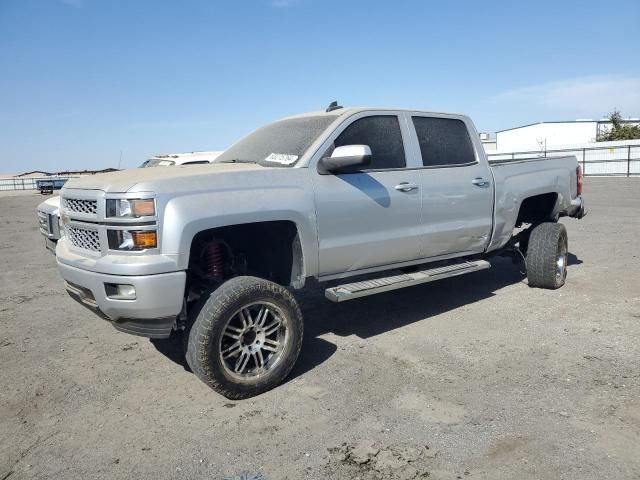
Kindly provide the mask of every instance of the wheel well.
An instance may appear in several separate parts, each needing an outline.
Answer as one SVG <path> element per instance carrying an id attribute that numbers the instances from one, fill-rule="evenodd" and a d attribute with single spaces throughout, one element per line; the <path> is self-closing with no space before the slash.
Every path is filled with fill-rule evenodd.
<path id="1" fill-rule="evenodd" d="M 523 223 L 538 224 L 553 219 L 553 213 L 557 200 L 557 193 L 552 192 L 550 193 L 541 194 L 526 198 L 521 204 L 516 222 L 516 227 L 520 227 Z"/>
<path id="2" fill-rule="evenodd" d="M 294 221 L 270 221 L 219 227 L 199 232 L 192 241 L 189 260 L 189 275 L 197 280 L 206 281 L 214 280 L 219 282 L 238 275 L 250 275 L 270 280 L 282 285 L 300 288 L 304 285 L 304 274 L 302 250 L 298 231 Z M 211 245 L 218 245 L 217 250 L 221 267 L 211 270 L 208 258 Z"/>

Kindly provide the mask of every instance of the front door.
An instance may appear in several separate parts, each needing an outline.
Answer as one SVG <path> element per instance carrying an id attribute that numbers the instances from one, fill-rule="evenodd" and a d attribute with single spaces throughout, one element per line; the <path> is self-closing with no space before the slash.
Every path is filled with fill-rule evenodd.
<path id="1" fill-rule="evenodd" d="M 321 277 L 413 260 L 419 257 L 421 232 L 420 217 L 420 170 L 407 168 L 406 157 L 408 134 L 406 125 L 401 123 L 397 115 L 384 114 L 374 115 L 368 114 L 354 116 L 351 122 L 338 128 L 334 134 L 329 147 L 321 156 L 329 156 L 335 147 L 347 145 L 367 145 L 371 148 L 372 160 L 366 170 L 342 172 L 338 174 L 322 174 L 316 171 L 312 173 L 314 185 L 319 243 L 319 265 Z"/>

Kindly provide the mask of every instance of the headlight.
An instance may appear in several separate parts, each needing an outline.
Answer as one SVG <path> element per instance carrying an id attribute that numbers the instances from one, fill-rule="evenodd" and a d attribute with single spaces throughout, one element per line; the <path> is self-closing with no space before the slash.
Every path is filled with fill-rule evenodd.
<path id="1" fill-rule="evenodd" d="M 134 218 L 155 215 L 155 201 L 152 199 L 107 199 L 106 204 L 106 217 L 125 217 Z"/>
<path id="2" fill-rule="evenodd" d="M 130 251 L 143 250 L 157 247 L 157 232 L 154 230 L 132 231 L 122 230 L 108 230 L 107 232 L 109 248 L 113 250 L 119 250 Z"/>

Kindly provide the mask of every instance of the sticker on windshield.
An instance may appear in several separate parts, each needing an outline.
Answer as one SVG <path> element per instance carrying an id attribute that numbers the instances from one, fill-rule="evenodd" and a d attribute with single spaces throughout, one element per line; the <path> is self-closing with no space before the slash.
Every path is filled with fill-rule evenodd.
<path id="1" fill-rule="evenodd" d="M 272 153 L 266 157 L 264 161 L 277 163 L 285 165 L 289 165 L 294 163 L 298 160 L 299 156 L 296 155 Z"/>

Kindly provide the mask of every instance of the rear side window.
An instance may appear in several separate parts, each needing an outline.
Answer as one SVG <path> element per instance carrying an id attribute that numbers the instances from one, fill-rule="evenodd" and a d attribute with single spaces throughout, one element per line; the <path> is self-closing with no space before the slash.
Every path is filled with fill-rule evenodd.
<path id="1" fill-rule="evenodd" d="M 473 146 L 466 126 L 463 121 L 455 119 L 413 116 L 412 118 L 420 146 L 423 166 L 451 166 L 468 164 L 476 162 Z"/>
<path id="2" fill-rule="evenodd" d="M 336 139 L 326 155 L 330 155 L 335 147 L 350 145 L 368 145 L 372 153 L 371 164 L 366 169 L 380 169 L 403 168 L 406 164 L 404 148 L 398 117 L 394 115 L 384 115 L 366 117 L 356 120 L 345 129 Z"/>

